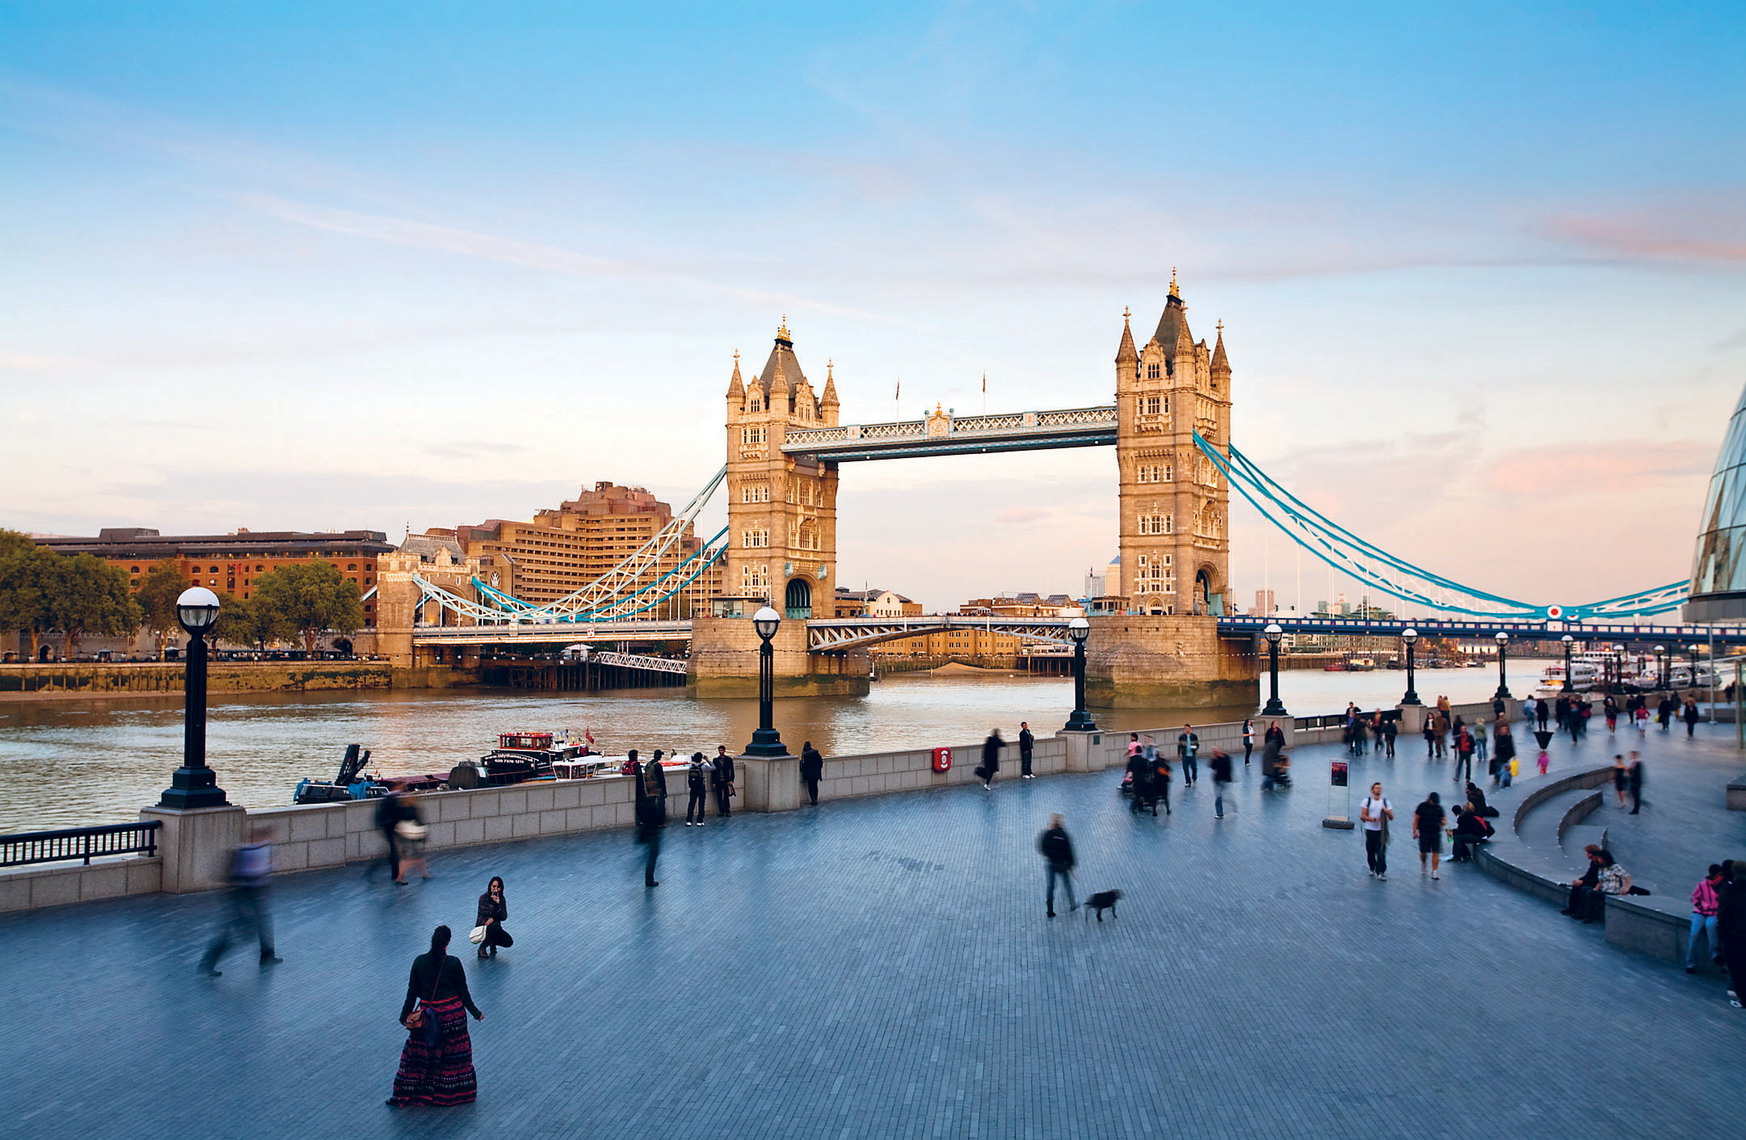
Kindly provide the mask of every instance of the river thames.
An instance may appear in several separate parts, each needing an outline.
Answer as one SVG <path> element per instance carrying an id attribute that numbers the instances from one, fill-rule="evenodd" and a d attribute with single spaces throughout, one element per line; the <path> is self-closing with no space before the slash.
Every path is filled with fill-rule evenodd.
<path id="1" fill-rule="evenodd" d="M 741 750 L 758 724 L 755 700 L 692 700 L 676 690 L 641 690 L 586 694 L 556 694 L 501 690 L 409 690 L 288 694 L 217 694 L 210 703 L 207 756 L 232 802 L 256 808 L 289 804 L 299 778 L 332 779 L 346 745 L 355 742 L 372 751 L 371 768 L 385 775 L 441 772 L 494 746 L 499 732 L 590 729 L 603 753 L 617 755 L 629 748 L 713 752 L 717 743 Z M 181 760 L 182 703 L 180 698 L 65 699 L 0 703 L 0 833 L 133 821 L 139 808 L 155 802 Z M 1010 741 L 1024 719 L 1040 737 L 1057 731 L 1072 708 L 1071 680 L 1007 676 L 905 674 L 882 680 L 863 698 L 786 699 L 776 705 L 776 724 L 791 751 L 809 739 L 826 755 L 978 743 L 996 726 Z M 1350 700 L 1367 709 L 1392 706 L 1404 692 L 1405 672 L 1382 670 L 1362 673 L 1282 672 L 1281 698 L 1296 716 L 1339 712 Z M 1417 689 L 1427 704 L 1443 693 L 1458 703 L 1489 699 L 1497 683 L 1495 668 L 1420 670 Z M 1093 710 L 1100 728 L 1111 731 L 1243 717 L 1244 709 L 1220 713 L 1127 709 Z M 1545 662 L 1511 662 L 1513 689 L 1519 697 L 1531 690 Z"/>

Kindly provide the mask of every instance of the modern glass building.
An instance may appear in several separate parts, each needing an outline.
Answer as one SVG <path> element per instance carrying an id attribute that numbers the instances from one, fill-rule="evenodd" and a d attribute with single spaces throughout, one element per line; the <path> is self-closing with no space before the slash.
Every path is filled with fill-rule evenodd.
<path id="1" fill-rule="evenodd" d="M 1732 621 L 1746 618 L 1746 391 L 1743 391 L 1731 418 L 1712 475 L 1700 525 L 1690 586 L 1690 597 L 1684 608 L 1685 620 L 1699 622 Z"/>

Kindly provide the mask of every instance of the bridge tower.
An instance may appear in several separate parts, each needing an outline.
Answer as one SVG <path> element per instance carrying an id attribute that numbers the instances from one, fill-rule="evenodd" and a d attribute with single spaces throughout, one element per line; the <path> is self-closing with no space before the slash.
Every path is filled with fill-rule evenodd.
<path id="1" fill-rule="evenodd" d="M 744 382 L 737 352 L 726 398 L 728 537 L 723 594 L 767 600 L 790 620 L 834 616 L 837 466 L 808 456 L 787 456 L 781 450 L 787 429 L 837 425 L 839 403 L 830 364 L 822 396 L 817 396 L 800 366 L 784 317 L 763 371 Z"/>
<path id="2" fill-rule="evenodd" d="M 1219 449 L 1228 448 L 1230 436 L 1230 370 L 1220 324 L 1215 348 L 1193 340 L 1174 272 L 1168 297 L 1154 336 L 1137 353 L 1127 312 L 1116 359 L 1120 520 L 1121 591 L 1129 610 L 1146 615 L 1222 614 L 1228 589 L 1229 544 L 1227 527 L 1229 486 L 1192 441 L 1195 432 Z"/>
<path id="3" fill-rule="evenodd" d="M 784 616 L 775 644 L 778 687 L 788 694 L 866 692 L 866 653 L 826 658 L 807 653 L 806 619 L 834 616 L 837 550 L 837 464 L 811 456 L 783 454 L 782 447 L 788 430 L 838 426 L 839 402 L 830 363 L 822 393 L 816 393 L 801 366 L 784 316 L 762 372 L 744 379 L 737 351 L 726 395 L 728 534 L 722 596 L 712 600 L 711 614 L 694 617 L 691 676 L 694 691 L 703 696 L 738 696 L 755 692 L 758 641 L 748 619 L 766 601 Z"/>
<path id="4" fill-rule="evenodd" d="M 1258 688 L 1252 646 L 1221 643 L 1215 619 L 1226 612 L 1229 593 L 1228 484 L 1192 440 L 1196 432 L 1218 449 L 1227 450 L 1230 442 L 1231 372 L 1220 325 L 1215 346 L 1193 339 L 1174 270 L 1167 299 L 1153 337 L 1137 350 L 1127 311 L 1116 357 L 1117 443 L 1121 614 L 1096 618 L 1088 648 L 1088 700 L 1101 707 L 1252 708 Z"/>

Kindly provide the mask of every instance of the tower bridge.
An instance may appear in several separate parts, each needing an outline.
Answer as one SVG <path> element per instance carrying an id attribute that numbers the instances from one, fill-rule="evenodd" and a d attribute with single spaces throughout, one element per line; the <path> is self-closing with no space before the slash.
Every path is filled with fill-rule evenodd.
<path id="1" fill-rule="evenodd" d="M 794 694 L 866 692 L 869 645 L 954 628 L 988 628 L 1044 644 L 1065 645 L 1065 619 L 1007 619 L 953 615 L 894 619 L 835 616 L 841 465 L 875 460 L 1113 446 L 1118 501 L 1119 612 L 1088 614 L 1087 698 L 1100 707 L 1232 707 L 1256 703 L 1259 638 L 1270 618 L 1228 616 L 1230 488 L 1305 550 L 1378 591 L 1452 619 L 1391 622 L 1283 619 L 1290 633 L 1397 635 L 1409 623 L 1427 635 L 1541 637 L 1596 641 L 1746 637 L 1705 627 L 1591 624 L 1666 611 L 1684 598 L 1684 582 L 1581 606 L 1542 606 L 1500 597 L 1437 575 L 1365 542 L 1292 495 L 1231 444 L 1232 372 L 1220 322 L 1213 344 L 1193 337 L 1174 271 L 1161 316 L 1142 347 L 1126 310 L 1114 360 L 1114 403 L 960 417 L 939 406 L 918 419 L 842 425 L 833 362 L 817 391 L 802 367 L 784 318 L 762 369 L 747 375 L 736 351 L 725 397 L 726 464 L 665 530 L 601 579 L 556 602 L 538 605 L 510 596 L 447 551 L 382 557 L 377 602 L 383 650 L 398 661 L 507 644 L 552 646 L 597 639 L 653 644 L 689 642 L 688 680 L 699 696 L 754 693 L 760 645 L 749 617 L 767 603 L 786 614 L 773 642 L 779 691 Z M 719 486 L 727 495 L 727 527 L 668 570 L 668 555 Z M 652 620 L 659 607 L 703 580 L 719 572 L 721 588 L 687 620 Z"/>

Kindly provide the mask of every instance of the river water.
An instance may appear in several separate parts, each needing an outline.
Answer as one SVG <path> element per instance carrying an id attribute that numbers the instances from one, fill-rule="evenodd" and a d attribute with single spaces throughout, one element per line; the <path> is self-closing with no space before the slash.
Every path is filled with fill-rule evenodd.
<path id="1" fill-rule="evenodd" d="M 481 756 L 503 732 L 589 728 L 602 752 L 621 755 L 628 748 L 713 752 L 717 743 L 741 750 L 758 724 L 754 700 L 695 700 L 669 689 L 573 694 L 448 690 L 214 695 L 209 709 L 208 758 L 232 802 L 255 808 L 287 804 L 300 777 L 333 778 L 346 745 L 355 742 L 373 751 L 371 767 L 387 775 L 446 771 L 458 760 Z M 180 695 L 163 698 L 62 699 L 0 703 L 0 833 L 133 821 L 140 807 L 155 802 L 181 758 L 182 706 Z M 793 752 L 807 739 L 827 755 L 978 743 L 996 725 L 1010 740 L 1025 719 L 1039 736 L 1057 731 L 1072 707 L 1072 682 L 1053 677 L 904 674 L 881 680 L 865 698 L 785 699 L 776 706 L 777 727 Z M 1338 712 L 1350 701 L 1366 708 L 1393 706 L 1404 690 L 1404 672 L 1382 670 L 1364 673 L 1282 672 L 1281 697 L 1297 716 Z M 1443 693 L 1458 703 L 1487 699 L 1497 685 L 1494 669 L 1420 670 L 1417 688 L 1427 704 Z M 1245 709 L 1219 713 L 1128 709 L 1093 710 L 1100 727 L 1110 731 L 1243 717 Z M 1526 694 L 1546 663 L 1523 660 L 1510 668 L 1517 695 Z"/>

